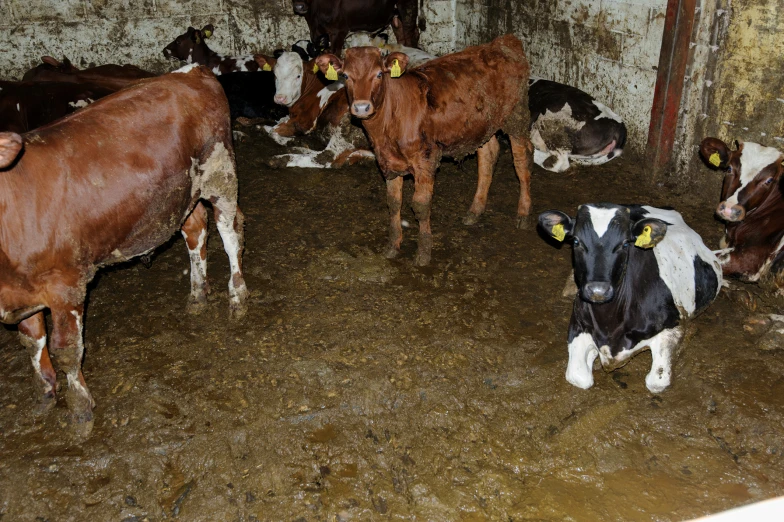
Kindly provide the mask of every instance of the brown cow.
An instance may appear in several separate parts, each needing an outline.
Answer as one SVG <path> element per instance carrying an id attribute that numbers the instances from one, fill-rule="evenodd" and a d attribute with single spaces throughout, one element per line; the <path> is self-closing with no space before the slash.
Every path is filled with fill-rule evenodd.
<path id="1" fill-rule="evenodd" d="M 132 65 L 122 65 L 106 64 L 81 70 L 72 65 L 70 61 L 64 57 L 62 63 L 49 56 L 41 57 L 42 63 L 26 72 L 23 77 L 23 81 L 51 82 L 52 81 L 78 83 L 89 83 L 109 90 L 113 92 L 132 84 L 141 79 L 155 76 L 156 75 Z"/>
<path id="2" fill-rule="evenodd" d="M 86 434 L 91 428 L 94 403 L 81 371 L 83 313 L 87 287 L 98 269 L 151 251 L 181 229 L 189 250 L 191 265 L 190 303 L 196 308 L 205 305 L 208 288 L 206 277 L 207 212 L 200 200 L 210 202 L 230 264 L 229 295 L 232 314 L 240 317 L 245 312 L 247 292 L 241 269 L 243 241 L 242 216 L 237 206 L 237 184 L 227 101 L 215 77 L 206 69 L 189 66 L 174 73 L 139 82 L 55 123 L 26 134 L 0 133 L 0 295 L 0 321 L 9 324 L 19 323 L 20 340 L 30 353 L 44 410 L 55 405 L 55 373 L 49 354 L 68 378 L 67 403 L 73 418 Z M 52 332 L 48 344 L 44 314 L 46 307 L 51 310 Z"/>
<path id="3" fill-rule="evenodd" d="M 466 224 L 474 224 L 485 208 L 487 195 L 499 149 L 495 133 L 500 130 L 509 135 L 520 187 L 518 210 L 518 226 L 525 226 L 530 209 L 529 181 L 532 146 L 529 137 L 529 117 L 527 87 L 530 69 L 521 42 L 513 36 L 507 35 L 488 43 L 435 59 L 405 73 L 409 58 L 403 53 L 391 53 L 384 58 L 379 49 L 367 47 L 347 49 L 345 62 L 330 54 L 321 56 L 316 60 L 320 69 L 328 78 L 340 73 L 345 80 L 351 114 L 361 119 L 370 139 L 380 168 L 387 180 L 387 196 L 391 220 L 387 257 L 395 257 L 399 252 L 402 235 L 400 212 L 402 203 L 403 175 L 409 173 L 414 175 L 415 189 L 412 205 L 419 223 L 419 242 L 415 263 L 420 266 L 429 264 L 432 246 L 430 215 L 435 172 L 442 156 L 462 157 L 476 151 L 478 155 L 479 180 L 476 194 L 466 219 Z"/>
<path id="4" fill-rule="evenodd" d="M 189 26 L 186 32 L 180 35 L 163 49 L 163 53 L 166 58 L 174 58 L 191 63 L 195 63 L 206 66 L 216 75 L 220 75 L 235 72 L 253 72 L 261 70 L 252 56 L 225 56 L 211 50 L 206 43 L 206 39 L 211 37 L 214 32 L 214 27 L 211 23 L 199 30 Z"/>
<path id="5" fill-rule="evenodd" d="M 716 211 L 717 216 L 726 222 L 725 235 L 721 242 L 721 248 L 726 250 L 719 257 L 725 275 L 751 281 L 759 281 L 771 276 L 775 285 L 780 289 L 784 289 L 784 199 L 782 181 L 784 155 L 777 149 L 750 142 L 739 143 L 736 150 L 732 150 L 721 140 L 709 137 L 703 140 L 700 147 L 700 153 L 709 164 L 726 172 L 721 193 L 721 201 Z"/>
<path id="6" fill-rule="evenodd" d="M 112 90 L 92 84 L 80 84 L 64 82 L 20 82 L 0 81 L 0 131 L 19 132 L 26 132 L 63 117 L 113 92 Z"/>

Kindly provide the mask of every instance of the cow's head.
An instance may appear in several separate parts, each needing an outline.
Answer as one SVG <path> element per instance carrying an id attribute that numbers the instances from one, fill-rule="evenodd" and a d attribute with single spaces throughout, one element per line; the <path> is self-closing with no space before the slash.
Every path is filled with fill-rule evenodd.
<path id="1" fill-rule="evenodd" d="M 358 118 L 363 119 L 371 117 L 383 101 L 385 90 L 385 82 L 402 75 L 408 65 L 409 59 L 406 54 L 395 52 L 383 57 L 379 49 L 372 47 L 354 47 L 346 50 L 344 61 L 332 54 L 326 54 L 319 56 L 315 61 L 328 80 L 337 80 L 339 74 L 345 81 L 351 114 Z"/>
<path id="2" fill-rule="evenodd" d="M 11 165 L 15 161 L 23 146 L 23 139 L 19 134 L 10 132 L 0 132 L 0 168 L 5 168 Z"/>
<path id="3" fill-rule="evenodd" d="M 306 15 L 310 7 L 311 0 L 293 0 L 293 8 L 295 13 L 301 15 Z"/>
<path id="4" fill-rule="evenodd" d="M 300 98 L 302 89 L 303 79 L 307 73 L 313 74 L 312 69 L 307 72 L 305 64 L 299 54 L 295 52 L 284 52 L 276 59 L 259 55 L 253 56 L 257 63 L 265 70 L 270 70 L 266 67 L 271 67 L 274 72 L 275 78 L 276 93 L 274 97 L 275 103 L 290 107 Z"/>
<path id="5" fill-rule="evenodd" d="M 782 163 L 783 155 L 776 149 L 749 142 L 737 143 L 736 150 L 732 150 L 721 140 L 709 137 L 704 139 L 700 146 L 700 154 L 714 168 L 727 170 L 722 186 L 721 201 L 716 211 L 719 217 L 730 222 L 741 221 L 776 191 L 782 190 L 779 186 L 783 170 Z"/>
<path id="6" fill-rule="evenodd" d="M 208 54 L 209 50 L 204 39 L 210 38 L 214 32 L 214 28 L 212 24 L 207 24 L 200 30 L 189 26 L 186 32 L 178 37 L 163 49 L 163 53 L 166 58 L 174 58 L 186 61 L 190 64 L 194 59 L 194 55 L 200 51 L 204 54 Z"/>
<path id="7" fill-rule="evenodd" d="M 654 218 L 644 218 L 635 222 L 631 220 L 629 207 L 602 203 L 581 205 L 578 209 L 577 218 L 572 218 L 559 211 L 547 211 L 539 215 L 539 225 L 545 233 L 562 242 L 570 242 L 573 246 L 573 261 L 575 281 L 582 299 L 595 304 L 605 303 L 612 300 L 623 281 L 631 248 L 652 248 L 665 237 L 668 223 Z"/>

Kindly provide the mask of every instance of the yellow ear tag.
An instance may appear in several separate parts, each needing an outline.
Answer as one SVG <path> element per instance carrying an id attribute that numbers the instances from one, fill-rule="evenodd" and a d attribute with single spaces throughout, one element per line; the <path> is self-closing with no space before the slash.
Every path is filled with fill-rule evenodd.
<path id="1" fill-rule="evenodd" d="M 318 73 L 319 69 L 319 67 L 317 63 L 314 63 L 313 69 L 313 73 L 315 74 Z"/>
<path id="2" fill-rule="evenodd" d="M 331 62 L 328 67 L 328 69 L 325 75 L 326 78 L 331 81 L 336 81 L 338 78 L 336 71 L 333 66 Z"/>
<path id="3" fill-rule="evenodd" d="M 564 227 L 562 224 L 558 224 L 552 227 L 552 233 L 553 237 L 562 242 L 565 238 L 565 232 Z"/>
<path id="4" fill-rule="evenodd" d="M 201 42 L 201 38 L 197 35 L 195 39 L 195 43 L 198 44 L 202 43 Z"/>
<path id="5" fill-rule="evenodd" d="M 390 74 L 392 78 L 397 78 L 401 76 L 402 72 L 399 63 L 397 59 L 395 59 L 393 65 L 391 69 Z"/>
<path id="6" fill-rule="evenodd" d="M 265 63 L 262 68 L 263 71 L 271 71 L 272 69 L 272 67 L 267 63 Z"/>
<path id="7" fill-rule="evenodd" d="M 203 33 L 204 38 L 210 38 L 212 34 L 212 31 L 208 30 L 204 30 Z"/>
<path id="8" fill-rule="evenodd" d="M 718 152 L 714 152 L 709 158 L 709 163 L 717 167 L 719 167 L 721 163 L 721 160 L 720 156 Z"/>
<path id="9" fill-rule="evenodd" d="M 635 246 L 645 248 L 651 243 L 651 230 L 650 226 L 645 226 L 642 233 L 638 236 L 635 242 Z"/>

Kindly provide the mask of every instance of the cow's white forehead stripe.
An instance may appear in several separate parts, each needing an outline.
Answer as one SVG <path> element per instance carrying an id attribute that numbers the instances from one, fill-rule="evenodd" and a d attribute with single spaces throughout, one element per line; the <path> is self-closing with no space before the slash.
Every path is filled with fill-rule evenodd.
<path id="1" fill-rule="evenodd" d="M 735 206 L 738 202 L 738 197 L 741 190 L 752 181 L 762 169 L 780 160 L 781 154 L 777 149 L 771 147 L 767 147 L 751 142 L 744 142 L 743 149 L 740 160 L 741 165 L 740 180 L 740 186 L 727 200 L 727 204 Z"/>
<path id="2" fill-rule="evenodd" d="M 595 231 L 600 239 L 604 235 L 609 227 L 611 221 L 617 214 L 618 210 L 614 208 L 607 209 L 588 206 L 590 218 Z"/>

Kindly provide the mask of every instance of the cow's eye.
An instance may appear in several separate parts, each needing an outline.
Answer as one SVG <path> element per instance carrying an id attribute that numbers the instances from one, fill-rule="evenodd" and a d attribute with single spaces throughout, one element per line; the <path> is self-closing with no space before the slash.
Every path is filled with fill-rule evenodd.
<path id="1" fill-rule="evenodd" d="M 580 241 L 579 239 L 575 237 L 573 240 L 573 244 L 574 246 L 578 246 L 580 245 Z"/>
<path id="2" fill-rule="evenodd" d="M 773 182 L 773 178 L 772 177 L 765 180 L 765 185 L 769 185 Z"/>
<path id="3" fill-rule="evenodd" d="M 377 78 L 380 79 L 382 78 L 383 74 L 382 70 L 381 72 L 380 70 L 377 74 Z"/>
<path id="4" fill-rule="evenodd" d="M 622 248 L 628 248 L 630 246 L 630 242 L 629 240 L 625 240 L 622 244 Z"/>
<path id="5" fill-rule="evenodd" d="M 301 75 L 298 75 L 296 79 L 301 79 Z"/>
<path id="6" fill-rule="evenodd" d="M 346 80 L 348 79 L 348 75 L 345 73 L 341 73 L 340 76 L 342 79 Z"/>

